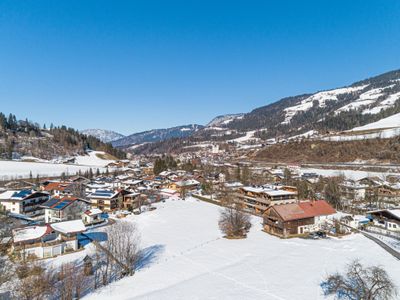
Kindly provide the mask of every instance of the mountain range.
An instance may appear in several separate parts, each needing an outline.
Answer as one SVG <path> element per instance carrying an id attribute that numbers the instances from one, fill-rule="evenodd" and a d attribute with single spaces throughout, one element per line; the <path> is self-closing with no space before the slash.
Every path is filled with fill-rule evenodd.
<path id="1" fill-rule="evenodd" d="M 283 140 L 313 136 L 323 139 L 340 134 L 338 141 L 347 133 L 346 139 L 357 139 L 381 137 L 391 137 L 400 135 L 400 70 L 396 70 L 356 82 L 347 86 L 284 98 L 272 103 L 255 109 L 248 113 L 223 115 L 215 118 L 205 126 L 194 132 L 183 141 L 179 139 L 178 144 L 198 144 L 202 142 L 220 142 L 247 143 L 251 144 Z M 176 149 L 169 140 L 168 147 L 163 147 L 162 143 L 158 144 L 156 148 L 147 146 L 142 148 L 155 150 L 164 149 Z M 135 151 L 140 153 L 140 148 Z"/>
<path id="2" fill-rule="evenodd" d="M 393 121 L 399 113 L 400 121 L 400 70 L 396 70 L 356 82 L 347 86 L 284 98 L 272 103 L 255 109 L 247 113 L 221 115 L 216 117 L 204 126 L 195 124 L 162 129 L 156 129 L 132 134 L 128 136 L 123 136 L 115 132 L 98 130 L 83 131 L 87 134 L 93 135 L 103 141 L 111 142 L 114 147 L 127 148 L 133 146 L 137 147 L 143 144 L 167 141 L 173 139 L 182 139 L 193 140 L 197 143 L 203 141 L 245 141 L 253 139 L 265 140 L 274 139 L 285 139 L 295 137 L 346 131 L 364 127 L 379 122 L 390 127 L 393 122 L 400 130 L 400 125 Z M 385 122 L 388 117 L 392 118 Z"/>
<path id="3" fill-rule="evenodd" d="M 125 137 L 125 136 L 121 134 L 114 131 L 101 129 L 84 129 L 86 130 L 82 130 L 81 133 L 95 137 L 102 141 L 102 142 L 109 143 L 111 142 Z"/>
<path id="4" fill-rule="evenodd" d="M 194 124 L 189 124 L 191 125 L 186 125 L 169 128 L 163 129 L 157 129 L 136 133 L 130 135 L 111 142 L 114 147 L 122 147 L 122 148 L 140 144 L 147 143 L 156 142 L 166 140 L 173 138 L 182 138 L 187 137 L 192 135 L 196 132 L 205 126 Z"/>

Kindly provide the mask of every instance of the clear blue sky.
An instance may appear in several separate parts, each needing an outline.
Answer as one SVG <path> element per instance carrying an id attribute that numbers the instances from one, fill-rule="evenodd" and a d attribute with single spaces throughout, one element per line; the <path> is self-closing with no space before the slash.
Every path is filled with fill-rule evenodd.
<path id="1" fill-rule="evenodd" d="M 228 113 L 245 112 L 287 96 L 345 85 L 364 78 L 400 67 L 400 0 L 349 1 L 250 1 L 189 1 L 117 1 L 85 0 L 29 1 L 1 0 L 0 6 L 0 111 L 7 113 L 13 112 L 20 118 L 27 118 L 42 123 L 72 126 L 79 129 L 92 128 L 110 129 L 126 134 L 147 129 L 194 123 L 204 124 L 216 115 Z"/>

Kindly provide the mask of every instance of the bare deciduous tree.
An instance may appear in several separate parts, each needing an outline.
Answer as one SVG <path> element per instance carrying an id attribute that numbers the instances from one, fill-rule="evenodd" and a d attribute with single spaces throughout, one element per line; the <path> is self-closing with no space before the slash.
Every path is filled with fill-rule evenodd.
<path id="1" fill-rule="evenodd" d="M 251 227 L 250 216 L 237 209 L 234 205 L 232 205 L 223 209 L 220 214 L 219 225 L 220 228 L 227 238 L 241 238 L 246 237 L 247 233 Z"/>
<path id="2" fill-rule="evenodd" d="M 378 266 L 365 267 L 357 260 L 349 264 L 345 275 L 337 273 L 329 276 L 322 282 L 321 286 L 326 297 L 327 296 L 334 296 L 338 299 L 349 300 L 355 300 L 359 299 L 368 300 L 386 300 L 393 299 L 397 294 L 397 292 L 394 284 L 384 269 Z"/>
<path id="3" fill-rule="evenodd" d="M 28 272 L 14 284 L 12 291 L 15 298 L 25 300 L 39 300 L 44 299 L 49 296 L 53 294 L 54 290 L 55 282 L 54 270 L 50 268 L 45 269 L 37 265 L 31 264 L 28 269 Z"/>
<path id="4" fill-rule="evenodd" d="M 101 266 L 95 272 L 95 277 L 101 276 L 103 285 L 106 285 L 118 277 L 129 275 L 130 276 L 134 274 L 136 265 L 139 255 L 139 244 L 140 238 L 135 224 L 124 221 L 118 221 L 117 223 L 106 228 L 105 232 L 107 233 L 108 240 L 104 245 L 99 248 L 98 255 L 101 259 Z"/>
<path id="5" fill-rule="evenodd" d="M 59 282 L 58 285 L 58 298 L 62 300 L 67 300 L 78 299 L 81 297 L 82 291 L 86 283 L 87 279 L 83 272 L 83 268 L 75 264 L 70 263 L 68 264 L 63 264 L 60 268 L 58 275 Z"/>

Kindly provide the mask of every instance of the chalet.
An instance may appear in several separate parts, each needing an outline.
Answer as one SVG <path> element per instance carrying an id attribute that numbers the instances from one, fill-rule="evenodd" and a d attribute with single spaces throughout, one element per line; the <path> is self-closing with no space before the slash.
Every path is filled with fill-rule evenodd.
<path id="1" fill-rule="evenodd" d="M 247 186 L 239 188 L 236 194 L 238 198 L 242 203 L 244 207 L 256 214 L 260 215 L 269 207 L 274 205 L 283 204 L 293 203 L 297 201 L 297 193 L 294 189 L 286 190 L 282 188 L 274 187 L 256 187 Z"/>
<path id="2" fill-rule="evenodd" d="M 88 209 L 90 204 L 85 200 L 70 196 L 65 196 L 60 198 L 56 197 L 52 198 L 41 205 L 43 206 L 45 213 L 45 223 L 52 223 L 80 219 L 83 212 L 84 212 Z"/>
<path id="3" fill-rule="evenodd" d="M 11 181 L 4 184 L 4 189 L 7 190 L 18 190 L 29 189 L 33 189 L 35 185 L 36 184 L 34 184 L 30 182 L 21 180 L 22 181 L 17 180 L 19 181 Z"/>
<path id="4" fill-rule="evenodd" d="M 122 186 L 123 184 L 124 188 L 131 189 L 137 188 L 139 186 L 143 186 L 144 184 L 143 180 L 139 179 L 135 179 L 137 180 L 126 180 L 122 182 Z"/>
<path id="5" fill-rule="evenodd" d="M 60 223 L 49 224 L 42 226 L 33 226 L 16 229 L 13 230 L 13 240 L 12 251 L 22 257 L 47 258 L 78 250 L 79 246 L 78 245 L 77 235 L 87 230 L 81 220 L 72 220 L 74 221 L 58 222 Z"/>
<path id="6" fill-rule="evenodd" d="M 378 177 L 365 177 L 360 179 L 357 181 L 361 184 L 368 185 L 366 186 L 376 187 L 385 184 L 385 181 L 382 179 Z"/>
<path id="7" fill-rule="evenodd" d="M 398 205 L 400 202 L 400 185 L 399 183 L 393 184 L 386 183 L 376 188 L 378 196 L 378 200 L 383 203 L 384 207 L 388 207 L 387 203 L 388 204 Z"/>
<path id="8" fill-rule="evenodd" d="M 118 191 L 110 190 L 97 190 L 87 196 L 91 204 L 91 208 L 97 208 L 105 212 L 110 212 L 122 208 L 123 204 L 124 195 L 128 194 L 129 192 L 125 190 L 116 190 Z"/>
<path id="9" fill-rule="evenodd" d="M 137 208 L 146 202 L 147 196 L 143 194 L 136 192 L 129 192 L 123 196 L 123 203 L 122 208 L 131 211 Z"/>
<path id="10" fill-rule="evenodd" d="M 200 186 L 200 182 L 194 179 L 186 179 L 188 180 L 183 180 L 176 182 L 177 191 L 179 192 L 183 189 L 190 190 L 195 190 Z"/>
<path id="11" fill-rule="evenodd" d="M 169 183 L 167 186 L 168 189 L 171 189 L 176 191 L 179 193 L 183 190 L 195 190 L 200 186 L 200 182 L 194 179 L 185 179 L 187 180 L 182 180 L 174 182 Z"/>
<path id="12" fill-rule="evenodd" d="M 372 211 L 368 212 L 368 215 L 372 221 L 373 226 L 382 229 L 386 231 L 396 232 L 400 232 L 400 209 L 383 209 L 385 210 L 380 210 Z"/>
<path id="13" fill-rule="evenodd" d="M 323 224 L 327 221 L 327 217 L 337 212 L 324 200 L 318 200 L 316 201 L 309 201 L 271 206 L 263 213 L 263 220 L 264 230 L 269 233 L 275 235 L 285 238 L 297 235 L 321 230 Z"/>
<path id="14" fill-rule="evenodd" d="M 69 180 L 74 183 L 79 184 L 84 184 L 84 185 L 89 183 L 91 181 L 85 177 L 81 176 L 78 175 L 78 176 L 71 177 Z"/>
<path id="15" fill-rule="evenodd" d="M 14 190 L 4 192 L 0 194 L 0 203 L 5 209 L 5 210 L 15 214 L 21 214 L 31 218 L 43 216 L 44 211 L 41 205 L 49 199 L 49 194 L 45 192 L 39 192 L 29 189 L 16 191 Z"/>
<path id="16" fill-rule="evenodd" d="M 55 181 L 53 182 L 49 182 L 41 187 L 41 190 L 47 192 L 52 195 L 55 196 L 60 196 L 69 195 L 73 194 L 75 185 L 71 182 L 61 182 Z"/>
<path id="17" fill-rule="evenodd" d="M 340 218 L 340 222 L 350 227 L 355 228 L 359 228 L 363 226 L 368 224 L 370 220 L 368 218 L 361 216 L 347 215 Z"/>
<path id="18" fill-rule="evenodd" d="M 102 216 L 102 212 L 100 209 L 94 208 L 96 209 L 92 209 L 85 211 L 82 215 L 82 219 L 85 225 L 93 225 L 98 224 L 104 222 L 104 218 Z"/>
<path id="19" fill-rule="evenodd" d="M 179 193 L 176 190 L 172 189 L 164 188 L 159 190 L 159 194 L 160 194 L 162 198 L 175 198 L 179 197 Z"/>

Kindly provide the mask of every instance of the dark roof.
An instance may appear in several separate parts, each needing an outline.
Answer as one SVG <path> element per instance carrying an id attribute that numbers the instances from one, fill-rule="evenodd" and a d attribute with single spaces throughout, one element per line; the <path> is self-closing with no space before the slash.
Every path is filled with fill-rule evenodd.
<path id="1" fill-rule="evenodd" d="M 49 200 L 42 204 L 43 207 L 58 210 L 62 210 L 66 207 L 68 206 L 75 201 L 79 200 L 81 200 L 77 198 L 65 197 L 63 198 L 53 198 Z"/>

